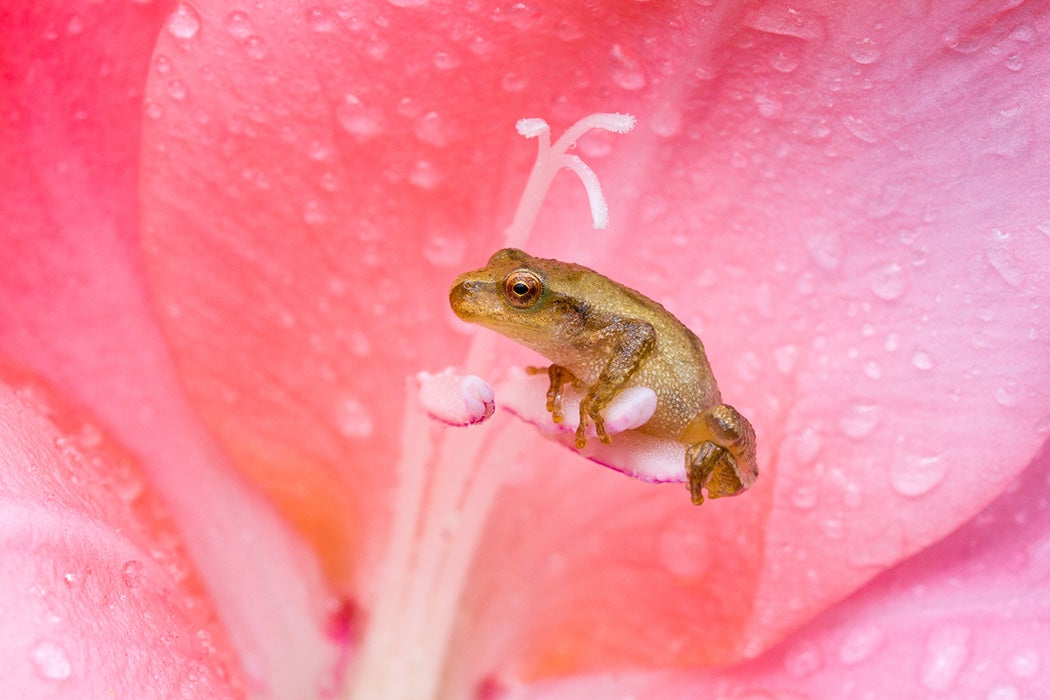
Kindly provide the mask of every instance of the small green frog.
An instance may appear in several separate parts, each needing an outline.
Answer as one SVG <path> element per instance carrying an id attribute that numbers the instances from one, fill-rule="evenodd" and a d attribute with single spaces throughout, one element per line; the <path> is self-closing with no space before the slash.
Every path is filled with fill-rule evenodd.
<path id="1" fill-rule="evenodd" d="M 562 390 L 568 382 L 585 394 L 580 404 L 580 421 L 574 437 L 577 448 L 585 448 L 587 421 L 593 421 L 599 440 L 609 443 L 601 411 L 625 388 L 639 386 L 649 387 L 658 395 L 655 414 L 637 430 L 655 437 L 674 440 L 686 446 L 685 467 L 692 503 L 701 505 L 704 488 L 710 498 L 735 495 L 749 487 L 757 476 L 755 432 L 749 422 L 732 407 L 723 403 L 701 341 L 660 304 L 584 266 L 534 257 L 510 247 L 495 253 L 483 269 L 459 275 L 450 291 L 451 308 L 463 320 L 482 325 L 532 349 L 551 360 L 546 406 L 556 424 L 562 422 Z"/>

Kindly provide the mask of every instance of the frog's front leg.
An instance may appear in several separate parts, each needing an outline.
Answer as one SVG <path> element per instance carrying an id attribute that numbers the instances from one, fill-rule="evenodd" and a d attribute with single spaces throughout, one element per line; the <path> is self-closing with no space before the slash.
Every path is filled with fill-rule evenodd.
<path id="1" fill-rule="evenodd" d="M 704 499 L 702 489 L 706 488 L 708 497 L 713 498 L 735 495 L 750 487 L 757 476 L 755 433 L 750 423 L 732 407 L 727 405 L 718 405 L 700 412 L 683 431 L 680 441 L 687 444 L 685 463 L 692 502 L 696 505 L 702 504 Z"/>
<path id="2" fill-rule="evenodd" d="M 566 368 L 556 364 L 552 364 L 548 368 L 536 367 L 526 367 L 527 374 L 534 374 L 547 373 L 550 382 L 546 397 L 547 401 L 546 406 L 547 411 L 551 413 L 553 422 L 560 423 L 565 419 L 562 411 L 563 393 L 563 385 L 570 383 L 575 386 L 579 386 L 579 380 Z"/>
<path id="3" fill-rule="evenodd" d="M 601 413 L 613 398 L 622 391 L 628 381 L 643 364 L 655 347 L 656 341 L 656 331 L 649 322 L 632 319 L 622 319 L 602 329 L 598 335 L 600 339 L 609 341 L 612 351 L 609 359 L 595 383 L 590 388 L 580 403 L 580 419 L 575 436 L 576 448 L 583 449 L 588 441 L 585 432 L 589 419 L 594 421 L 596 432 L 602 443 L 609 444 L 611 440 L 604 427 L 604 420 Z"/>

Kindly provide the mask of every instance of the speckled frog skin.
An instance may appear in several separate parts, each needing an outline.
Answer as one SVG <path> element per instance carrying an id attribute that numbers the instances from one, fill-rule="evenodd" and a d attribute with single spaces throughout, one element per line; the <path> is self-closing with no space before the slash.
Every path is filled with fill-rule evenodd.
<path id="1" fill-rule="evenodd" d="M 535 258 L 515 248 L 497 251 L 484 268 L 458 276 L 450 292 L 450 305 L 461 319 L 487 327 L 534 350 L 550 360 L 547 406 L 555 422 L 562 422 L 562 387 L 569 382 L 585 393 L 580 405 L 580 423 L 575 435 L 578 449 L 586 445 L 585 429 L 591 420 L 602 443 L 612 441 L 604 428 L 602 410 L 626 387 L 647 386 L 657 394 L 657 409 L 650 420 L 635 430 L 661 438 L 676 440 L 686 446 L 686 469 L 692 501 L 698 505 L 704 501 L 703 489 L 710 498 L 734 495 L 749 487 L 757 475 L 754 431 L 748 420 L 723 402 L 700 339 L 658 303 L 586 267 L 550 259 Z"/>

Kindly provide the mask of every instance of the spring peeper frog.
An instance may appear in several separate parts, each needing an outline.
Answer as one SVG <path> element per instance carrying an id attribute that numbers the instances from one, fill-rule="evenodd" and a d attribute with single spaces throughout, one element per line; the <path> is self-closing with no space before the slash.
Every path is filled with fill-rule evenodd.
<path id="1" fill-rule="evenodd" d="M 705 490 L 709 498 L 736 495 L 750 486 L 757 475 L 755 433 L 749 422 L 731 406 L 724 404 L 700 339 L 658 303 L 584 266 L 535 257 L 510 248 L 496 252 L 482 269 L 460 275 L 450 290 L 451 309 L 463 320 L 482 325 L 536 351 L 550 360 L 547 408 L 555 422 L 562 422 L 562 387 L 569 382 L 585 394 L 579 406 L 580 418 L 574 441 L 579 450 L 586 446 L 585 428 L 591 420 L 602 443 L 610 443 L 601 412 L 624 388 L 647 386 L 657 394 L 657 407 L 651 418 L 635 430 L 657 437 L 675 440 L 685 446 L 685 467 L 692 502 L 702 504 Z"/>

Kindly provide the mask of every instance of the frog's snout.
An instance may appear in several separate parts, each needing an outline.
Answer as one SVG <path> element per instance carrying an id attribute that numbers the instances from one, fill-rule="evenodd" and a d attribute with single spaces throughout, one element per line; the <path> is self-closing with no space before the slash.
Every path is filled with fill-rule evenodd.
<path id="1" fill-rule="evenodd" d="M 464 320 L 470 320 L 473 315 L 470 310 L 477 305 L 477 295 L 481 283 L 461 275 L 455 281 L 450 290 L 449 296 L 450 306 L 457 316 Z"/>

